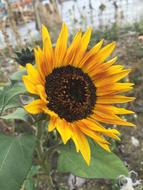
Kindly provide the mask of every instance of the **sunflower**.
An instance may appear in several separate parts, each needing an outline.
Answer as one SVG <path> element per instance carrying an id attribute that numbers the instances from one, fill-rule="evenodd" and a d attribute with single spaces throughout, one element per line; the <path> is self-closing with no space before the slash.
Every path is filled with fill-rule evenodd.
<path id="1" fill-rule="evenodd" d="M 55 47 L 53 48 L 47 28 L 43 25 L 42 32 L 43 48 L 35 48 L 35 56 L 36 66 L 29 64 L 26 65 L 27 75 L 23 76 L 23 81 L 28 92 L 35 95 L 39 98 L 26 105 L 25 108 L 29 113 L 34 114 L 44 113 L 50 116 L 50 119 L 48 127 L 48 131 L 50 132 L 56 129 L 61 136 L 63 143 L 66 144 L 71 138 L 75 145 L 77 152 L 80 152 L 88 165 L 90 164 L 90 148 L 87 136 L 91 138 L 105 150 L 110 151 L 109 147 L 110 143 L 105 139 L 106 136 L 119 140 L 119 131 L 115 129 L 106 128 L 102 125 L 103 123 L 127 126 L 133 126 L 135 125 L 122 119 L 117 115 L 124 114 L 131 114 L 134 112 L 123 108 L 119 108 L 112 104 L 126 103 L 131 101 L 135 98 L 117 94 L 119 94 L 131 90 L 133 85 L 132 83 L 124 83 L 118 82 L 129 74 L 130 69 L 126 70 L 120 65 L 114 65 L 117 59 L 116 57 L 106 61 L 107 57 L 112 53 L 116 45 L 115 42 L 109 44 L 102 48 L 103 40 L 96 44 L 92 49 L 87 50 L 90 39 L 92 30 L 90 27 L 83 35 L 81 30 L 78 31 L 72 41 L 71 45 L 67 46 L 68 36 L 68 28 L 64 22 Z"/>

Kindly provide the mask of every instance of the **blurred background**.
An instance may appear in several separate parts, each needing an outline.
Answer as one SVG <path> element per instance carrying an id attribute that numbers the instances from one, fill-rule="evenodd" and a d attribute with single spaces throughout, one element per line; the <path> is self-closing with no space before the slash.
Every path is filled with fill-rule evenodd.
<path id="1" fill-rule="evenodd" d="M 137 128 L 133 129 L 125 127 L 118 127 L 122 133 L 121 142 L 113 143 L 114 152 L 119 155 L 129 168 L 129 170 L 134 170 L 137 174 L 139 179 L 143 179 L 143 120 L 143 43 L 143 0 L 0 0 L 0 88 L 9 81 L 8 76 L 15 72 L 18 68 L 15 59 L 16 56 L 15 52 L 27 47 L 31 49 L 37 45 L 41 45 L 41 25 L 43 24 L 47 26 L 50 32 L 54 44 L 55 43 L 63 21 L 67 23 L 71 34 L 70 41 L 77 30 L 81 27 L 84 32 L 88 26 L 93 26 L 93 32 L 90 45 L 91 47 L 102 38 L 105 38 L 105 43 L 113 41 L 117 41 L 117 47 L 114 55 L 118 55 L 118 62 L 127 68 L 132 67 L 132 72 L 129 77 L 131 82 L 135 83 L 135 90 L 134 90 L 128 94 L 137 98 L 133 103 L 128 104 L 128 108 L 133 110 L 137 113 L 133 116 L 128 116 L 131 121 L 137 124 Z M 82 189 L 91 190 L 97 189 L 110 190 L 118 190 L 117 184 L 111 181 L 95 180 L 91 180 L 82 187 Z M 1 127 L 0 131 L 4 131 L 8 128 L 9 130 L 9 123 L 0 120 Z M 63 178 L 57 175 L 57 180 L 59 181 L 59 185 L 63 183 Z"/>

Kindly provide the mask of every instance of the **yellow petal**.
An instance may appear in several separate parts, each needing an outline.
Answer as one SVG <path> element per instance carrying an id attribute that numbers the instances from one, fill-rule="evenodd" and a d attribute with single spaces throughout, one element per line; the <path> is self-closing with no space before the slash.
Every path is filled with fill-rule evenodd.
<path id="1" fill-rule="evenodd" d="M 32 82 L 35 84 L 44 84 L 44 81 L 42 80 L 40 75 L 37 69 L 31 64 L 26 64 L 27 74 L 28 72 L 29 77 L 30 77 Z"/>
<path id="2" fill-rule="evenodd" d="M 46 76 L 48 72 L 46 67 L 45 62 L 44 54 L 40 47 L 36 48 L 38 49 L 35 48 L 34 50 L 35 56 L 35 60 L 37 67 L 38 70 L 42 79 L 45 80 L 45 76 Z"/>
<path id="3" fill-rule="evenodd" d="M 46 27 L 43 25 L 42 28 L 42 32 L 43 46 L 43 50 L 46 62 L 45 66 L 46 66 L 48 73 L 46 74 L 48 74 L 52 71 L 53 67 L 53 51 L 52 44 L 49 33 Z"/>
<path id="4" fill-rule="evenodd" d="M 114 129 L 108 129 L 105 134 L 107 136 L 112 138 L 116 140 L 119 140 L 120 142 L 120 138 L 116 135 L 119 135 L 120 134 L 118 130 Z"/>
<path id="5" fill-rule="evenodd" d="M 114 95 L 110 96 L 105 96 L 97 97 L 96 103 L 99 104 L 111 104 L 124 103 L 132 101 L 136 98 L 132 97 L 129 97 L 117 95 Z"/>
<path id="6" fill-rule="evenodd" d="M 88 165 L 90 164 L 90 160 L 91 156 L 90 147 L 88 141 L 83 133 L 82 133 L 78 127 L 79 126 L 74 126 L 73 129 L 74 138 L 76 139 L 76 142 L 78 142 L 78 147 L 83 157 Z"/>
<path id="7" fill-rule="evenodd" d="M 107 117 L 104 117 L 104 114 L 100 115 L 102 114 L 98 115 L 96 112 L 96 114 L 91 116 L 92 118 L 96 120 L 101 122 L 111 124 L 119 125 L 123 126 L 121 125 L 126 126 L 136 126 L 134 124 L 123 120 L 120 118 L 116 116 L 112 116 L 113 118 L 112 119 Z"/>
<path id="8" fill-rule="evenodd" d="M 65 120 L 61 119 L 58 119 L 58 121 L 56 125 L 58 125 L 56 127 L 61 136 L 61 137 L 63 141 L 65 145 L 69 139 L 70 139 L 72 135 L 72 131 L 70 125 L 68 125 L 68 124 Z"/>
<path id="9" fill-rule="evenodd" d="M 101 63 L 105 61 L 108 56 L 112 53 L 115 48 L 116 44 L 117 43 L 113 42 L 107 45 L 103 48 L 102 48 L 98 54 L 97 54 L 96 58 L 96 62 Z"/>
<path id="10" fill-rule="evenodd" d="M 119 73 L 112 75 L 106 78 L 103 78 L 103 75 L 100 79 L 99 77 L 97 81 L 95 78 L 94 82 L 97 88 L 98 87 L 105 86 L 109 84 L 114 83 L 120 80 L 125 77 L 129 74 L 131 70 L 129 69 L 127 70 L 125 70 L 119 71 Z"/>
<path id="11" fill-rule="evenodd" d="M 105 85 L 107 86 L 98 87 L 96 91 L 97 96 L 102 96 L 112 94 L 116 94 L 125 92 L 131 90 L 133 85 L 135 84 L 132 83 L 113 83 L 115 84 Z"/>
<path id="12" fill-rule="evenodd" d="M 43 112 L 43 109 L 42 109 L 45 105 L 45 104 L 42 100 L 38 99 L 33 101 L 32 102 L 25 106 L 24 107 L 26 111 L 32 114 L 38 114 Z"/>
<path id="13" fill-rule="evenodd" d="M 78 142 L 76 136 L 75 134 L 74 136 L 74 132 L 72 136 L 73 137 L 71 137 L 75 145 L 77 153 L 78 152 L 80 151 Z"/>
<path id="14" fill-rule="evenodd" d="M 40 85 L 37 85 L 37 92 L 38 92 L 41 99 L 46 103 L 48 102 L 47 99 L 47 97 L 44 86 Z"/>
<path id="15" fill-rule="evenodd" d="M 51 48 L 52 46 L 52 45 L 49 33 L 47 27 L 44 25 L 42 25 L 42 36 L 43 44 L 44 44 L 45 40 L 49 39 L 48 40 Z"/>
<path id="16" fill-rule="evenodd" d="M 102 40 L 94 46 L 90 51 L 88 51 L 80 62 L 78 66 L 80 67 L 84 66 L 82 67 L 86 67 L 87 64 L 91 64 L 87 62 L 89 61 L 88 60 L 95 56 L 100 49 L 102 45 L 104 40 Z"/>
<path id="17" fill-rule="evenodd" d="M 133 114 L 134 112 L 130 110 L 128 110 L 124 108 L 119 108 L 114 106 L 106 105 L 107 104 L 103 105 L 97 104 L 96 103 L 95 110 L 105 112 L 111 114 Z"/>
<path id="18" fill-rule="evenodd" d="M 55 66 L 58 67 L 62 65 L 63 63 L 64 58 L 67 50 L 67 46 L 68 34 L 68 29 L 66 24 L 64 23 L 63 22 L 62 28 L 57 41 L 55 49 Z"/>
<path id="19" fill-rule="evenodd" d="M 109 148 L 108 144 L 106 144 L 94 141 L 97 143 L 104 149 L 108 152 L 111 152 L 110 147 Z"/>
<path id="20" fill-rule="evenodd" d="M 82 34 L 81 30 L 78 32 L 77 33 L 74 38 L 69 48 L 68 47 L 67 53 L 63 62 L 64 65 L 71 65 L 73 63 L 74 59 L 75 56 L 77 52 L 77 48 L 78 48 L 80 43 Z"/>
<path id="21" fill-rule="evenodd" d="M 90 75 L 95 80 L 99 78 L 101 77 L 99 76 L 103 76 L 103 72 L 104 74 L 111 66 L 112 65 L 116 62 L 117 58 L 117 57 L 114 58 L 104 63 L 99 63 L 101 64 L 95 63 L 95 58 L 94 60 L 90 60 L 88 64 L 88 65 L 92 65 L 92 67 L 90 68 L 85 68 L 87 67 L 84 68 L 85 72 L 89 73 Z"/>
<path id="22" fill-rule="evenodd" d="M 120 134 L 119 131 L 118 131 L 114 129 L 106 129 L 97 122 L 95 120 L 85 119 L 81 121 L 85 124 L 85 126 L 91 130 L 97 132 L 95 133 L 100 133 L 102 134 L 113 138 L 119 140 L 119 138 L 120 137 L 116 136 Z M 98 140 L 103 143 L 108 143 L 108 142 L 104 140 L 105 141 L 101 140 L 103 141 Z"/>
<path id="23" fill-rule="evenodd" d="M 31 80 L 30 80 L 28 76 L 23 76 L 22 79 L 27 90 L 29 92 L 32 94 L 37 94 L 37 90 L 35 84 L 33 84 Z"/>
<path id="24" fill-rule="evenodd" d="M 117 56 L 113 58 L 106 62 L 105 63 L 106 69 L 110 68 L 114 63 L 115 65 L 115 61 L 116 62 L 118 57 Z"/>
<path id="25" fill-rule="evenodd" d="M 99 51 L 93 58 L 94 59 L 91 59 L 87 65 L 86 64 L 84 68 L 87 72 L 91 72 L 91 70 L 96 70 L 97 66 L 98 67 L 100 68 L 102 62 L 103 63 L 106 59 L 110 54 L 111 54 L 115 47 L 116 43 L 114 42 L 112 43 L 111 43 L 106 46 Z M 102 64 L 103 65 L 106 67 L 105 64 Z"/>
<path id="26" fill-rule="evenodd" d="M 58 117 L 58 116 L 55 112 L 48 109 L 47 105 L 46 103 L 46 107 L 43 107 L 43 112 L 44 112 L 52 117 Z"/>
<path id="27" fill-rule="evenodd" d="M 79 49 L 77 50 L 77 54 L 76 54 L 74 62 L 74 66 L 77 67 L 79 64 L 85 52 L 86 51 L 90 40 L 91 34 L 92 29 L 90 27 L 85 33 L 83 36 L 79 45 Z"/>
<path id="28" fill-rule="evenodd" d="M 117 74 L 123 70 L 124 66 L 119 65 L 111 66 L 110 68 L 106 69 L 106 68 L 103 64 L 103 66 L 99 68 L 97 67 L 96 71 L 94 73 L 94 69 L 93 71 L 90 71 L 90 75 L 92 75 L 95 81 L 96 80 L 103 78 L 107 78 L 113 75 Z"/>
<path id="29" fill-rule="evenodd" d="M 58 118 L 56 117 L 51 117 L 48 125 L 48 130 L 49 132 L 53 131 L 56 127 L 56 123 Z"/>
<path id="30" fill-rule="evenodd" d="M 93 139 L 97 142 L 105 143 L 109 144 L 105 139 L 96 133 L 91 130 L 89 130 L 86 126 L 80 125 L 79 127 L 82 132 Z"/>

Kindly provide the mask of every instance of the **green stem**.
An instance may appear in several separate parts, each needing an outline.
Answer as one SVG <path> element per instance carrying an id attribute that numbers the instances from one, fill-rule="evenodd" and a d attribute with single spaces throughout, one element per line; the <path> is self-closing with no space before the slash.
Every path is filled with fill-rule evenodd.
<path id="1" fill-rule="evenodd" d="M 54 187 L 52 179 L 50 174 L 51 170 L 51 160 L 49 155 L 47 155 L 47 158 L 49 159 L 45 159 L 45 155 L 43 150 L 42 141 L 43 131 L 43 127 L 42 127 L 38 125 L 37 130 L 37 151 L 39 162 L 44 171 L 47 175 L 48 187 L 49 190 L 54 190 Z M 50 155 L 50 152 L 49 153 Z"/>

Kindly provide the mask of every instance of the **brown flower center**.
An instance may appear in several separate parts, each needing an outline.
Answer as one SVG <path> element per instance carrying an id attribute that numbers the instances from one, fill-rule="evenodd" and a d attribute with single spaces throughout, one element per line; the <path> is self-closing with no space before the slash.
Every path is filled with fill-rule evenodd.
<path id="1" fill-rule="evenodd" d="M 57 68 L 53 70 L 53 72 L 46 77 L 46 81 L 45 88 L 47 95 L 49 103 L 47 104 L 48 108 L 58 114 L 60 118 L 63 118 L 69 122 L 73 122 L 87 117 L 91 114 L 96 101 L 96 88 L 93 83 L 90 77 L 79 68 L 76 68 L 72 66 L 62 66 L 64 67 Z"/>

